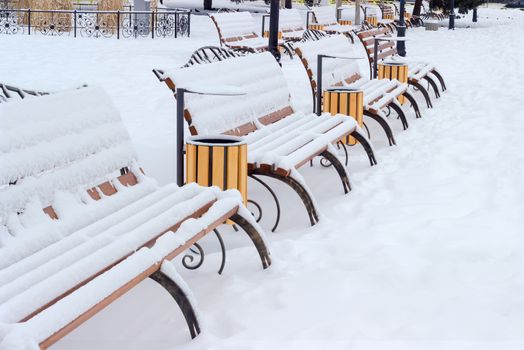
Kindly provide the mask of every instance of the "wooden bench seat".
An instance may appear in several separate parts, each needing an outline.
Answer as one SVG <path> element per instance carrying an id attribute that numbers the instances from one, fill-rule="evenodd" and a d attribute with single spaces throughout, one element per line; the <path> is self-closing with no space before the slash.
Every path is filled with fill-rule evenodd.
<path id="1" fill-rule="evenodd" d="M 432 103 L 427 89 L 420 83 L 425 80 L 432 88 L 437 98 L 441 96 L 436 81 L 437 79 L 441 86 L 442 91 L 446 91 L 446 86 L 443 77 L 433 64 L 424 62 L 412 62 L 404 58 L 397 55 L 396 42 L 392 41 L 383 41 L 378 44 L 378 49 L 377 62 L 400 62 L 408 64 L 408 84 L 413 86 L 422 93 L 426 101 L 427 107 L 432 107 Z M 386 37 L 391 36 L 391 31 L 386 28 L 382 28 L 359 32 L 358 36 L 366 51 L 370 65 L 371 75 L 373 70 L 373 66 L 375 61 L 374 53 L 375 45 L 374 37 Z"/>
<path id="2" fill-rule="evenodd" d="M 348 25 L 340 24 L 337 18 L 336 8 L 332 6 L 320 6 L 316 7 L 312 7 L 311 12 L 313 21 L 309 25 L 311 29 L 315 29 L 324 31 L 330 34 L 342 34 L 346 36 L 353 42 L 354 40 L 353 35 L 354 31 L 358 28 L 352 25 Z"/>
<path id="3" fill-rule="evenodd" d="M 305 204 L 312 225 L 318 221 L 318 211 L 309 189 L 297 169 L 319 155 L 326 157 L 334 166 L 341 179 L 344 191 L 348 192 L 350 188 L 348 175 L 345 167 L 341 164 L 334 146 L 340 139 L 351 134 L 360 140 L 368 153 L 371 162 L 375 162 L 372 149 L 362 131 L 350 117 L 306 114 L 295 112 L 290 105 L 290 95 L 286 80 L 280 67 L 271 54 L 262 53 L 229 59 L 219 62 L 166 71 L 158 73 L 160 77 L 176 95 L 176 87 L 203 86 L 214 87 L 220 92 L 220 86 L 231 85 L 243 90 L 246 94 L 241 97 L 201 95 L 192 94 L 186 97 L 186 108 L 185 115 L 192 135 L 225 134 L 245 136 L 248 146 L 248 169 L 250 175 L 265 175 L 281 180 L 295 190 Z"/>
<path id="4" fill-rule="evenodd" d="M 118 113 L 105 93 L 98 88 L 83 88 L 78 90 L 7 103 L 0 105 L 0 130 L 3 136 L 0 140 L 0 326 L 0 350 L 10 349 L 14 343 L 25 343 L 44 349 L 52 345 L 145 278 L 152 278 L 167 290 L 180 306 L 193 338 L 201 331 L 191 300 L 191 294 L 177 274 L 171 260 L 228 219 L 242 227 L 256 246 L 265 269 L 271 263 L 260 229 L 244 205 L 238 191 L 221 191 L 192 184 L 180 188 L 174 185 L 158 186 L 154 180 L 144 175 L 136 161 L 136 154 Z"/>
<path id="5" fill-rule="evenodd" d="M 356 59 L 343 59 L 347 58 L 355 58 L 359 57 L 346 37 L 340 35 L 336 35 L 311 42 L 300 43 L 295 49 L 303 64 L 310 80 L 313 96 L 317 94 L 317 56 L 322 54 L 340 58 L 330 59 L 325 59 L 323 65 L 322 86 L 326 88 L 333 87 L 361 88 L 364 92 L 364 114 L 378 122 L 384 130 L 390 144 L 395 144 L 395 140 L 384 110 L 390 108 L 394 109 L 399 116 L 405 130 L 408 126 L 405 115 L 396 97 L 405 96 L 411 102 L 418 118 L 419 112 L 416 102 L 407 90 L 408 86 L 396 80 L 381 80 L 364 78 Z"/>
<path id="6" fill-rule="evenodd" d="M 281 9 L 279 12 L 279 29 L 282 33 L 282 37 L 284 40 L 297 41 L 302 40 L 304 33 L 306 29 L 305 21 L 302 17 L 300 13 L 297 9 L 293 8 L 294 9 Z"/>
<path id="7" fill-rule="evenodd" d="M 266 51 L 269 49 L 267 38 L 263 38 L 256 33 L 257 30 L 255 20 L 250 12 L 235 12 L 217 13 L 210 15 L 212 20 L 215 25 L 219 35 L 221 45 L 236 51 L 253 53 Z M 285 45 L 283 40 L 279 40 L 277 45 L 281 48 L 292 58 L 292 51 Z"/>

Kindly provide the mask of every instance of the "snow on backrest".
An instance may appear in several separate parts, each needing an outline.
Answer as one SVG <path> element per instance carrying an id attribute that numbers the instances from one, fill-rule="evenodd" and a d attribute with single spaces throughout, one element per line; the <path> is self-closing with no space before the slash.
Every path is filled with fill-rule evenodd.
<path id="1" fill-rule="evenodd" d="M 256 32 L 256 28 L 255 21 L 252 15 L 248 12 L 234 12 L 230 13 L 223 13 L 215 14 L 211 16 L 216 23 L 219 29 L 221 36 L 223 40 L 234 37 L 238 37 L 252 34 Z"/>
<path id="2" fill-rule="evenodd" d="M 28 202 L 36 198 L 44 205 L 49 205 L 57 190 L 77 191 L 79 187 L 88 188 L 107 180 L 114 172 L 124 167 L 132 165 L 136 157 L 131 141 L 118 112 L 103 90 L 89 87 L 76 90 L 7 103 L 0 105 L 0 217 L 23 210 Z"/>
<path id="3" fill-rule="evenodd" d="M 312 10 L 314 12 L 315 18 L 318 24 L 323 24 L 327 25 L 332 24 L 336 24 L 337 22 L 336 12 L 336 8 L 332 6 L 323 6 L 319 7 L 313 7 Z"/>
<path id="4" fill-rule="evenodd" d="M 371 4 L 367 4 L 363 6 L 366 8 L 366 16 L 371 17 L 369 16 L 373 16 L 380 20 L 382 19 L 382 12 L 379 6 L 377 5 Z"/>
<path id="5" fill-rule="evenodd" d="M 341 19 L 346 20 L 351 20 L 353 24 L 354 23 L 356 22 L 355 17 L 355 6 L 347 5 L 342 7 L 343 10 L 341 11 L 340 16 L 341 14 Z M 360 17 L 363 21 L 364 18 L 364 14 L 361 8 L 359 6 Z"/>
<path id="6" fill-rule="evenodd" d="M 352 57 L 366 57 L 357 52 L 347 37 L 343 35 L 335 35 L 316 41 L 309 41 L 297 44 L 296 48 L 300 50 L 301 57 L 307 60 L 308 67 L 312 73 L 312 78 L 316 83 L 317 71 L 317 56 L 320 54 L 335 56 Z M 353 59 L 337 59 L 323 58 L 322 81 L 323 87 L 327 88 L 346 79 L 351 77 L 356 74 L 362 74 L 357 60 Z"/>
<path id="7" fill-rule="evenodd" d="M 289 106 L 289 90 L 281 68 L 270 53 L 253 54 L 242 57 L 232 58 L 219 62 L 201 65 L 196 65 L 166 72 L 165 77 L 169 77 L 178 88 L 187 88 L 194 91 L 215 89 L 217 93 L 233 86 L 247 93 L 241 96 L 218 96 L 189 94 L 185 94 L 185 107 L 191 113 L 192 124 L 200 134 L 214 134 L 223 133 L 241 126 L 273 112 Z"/>
<path id="8" fill-rule="evenodd" d="M 279 20 L 280 30 L 285 31 L 300 29 L 305 27 L 305 21 L 302 17 L 297 9 L 281 9 L 279 15 Z"/>

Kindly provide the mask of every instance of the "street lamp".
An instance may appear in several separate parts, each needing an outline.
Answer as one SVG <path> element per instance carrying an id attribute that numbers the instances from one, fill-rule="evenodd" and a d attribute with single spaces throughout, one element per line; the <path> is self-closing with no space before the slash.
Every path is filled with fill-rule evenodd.
<path id="1" fill-rule="evenodd" d="M 406 28 L 405 21 L 405 0 L 400 0 L 400 15 L 399 24 L 397 28 L 397 37 L 401 38 L 405 37 Z M 400 56 L 405 57 L 406 55 L 405 42 L 401 40 L 397 41 L 397 51 Z"/>
<path id="2" fill-rule="evenodd" d="M 278 49 L 278 43 L 279 21 L 279 12 L 280 4 L 279 0 L 271 0 L 270 7 L 270 14 L 269 35 L 269 39 L 268 48 L 278 62 L 280 62 L 281 55 Z"/>
<path id="3" fill-rule="evenodd" d="M 202 86 L 198 90 L 186 88 L 176 88 L 176 100 L 177 102 L 176 119 L 176 180 L 178 186 L 184 186 L 184 120 L 185 98 L 185 94 L 188 93 L 203 95 L 228 96 L 239 96 L 247 93 L 235 87 L 229 86 L 222 86 L 214 90 L 207 90 Z M 221 87 L 224 91 L 219 91 Z"/>

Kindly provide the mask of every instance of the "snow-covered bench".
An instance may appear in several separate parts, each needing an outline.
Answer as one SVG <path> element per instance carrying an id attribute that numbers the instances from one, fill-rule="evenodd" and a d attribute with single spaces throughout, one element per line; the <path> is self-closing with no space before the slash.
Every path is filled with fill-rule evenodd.
<path id="1" fill-rule="evenodd" d="M 229 218 L 245 230 L 257 248 L 264 268 L 270 266 L 270 259 L 259 227 L 242 203 L 238 191 L 222 191 L 190 184 L 179 188 L 173 184 L 160 186 L 143 174 L 136 162 L 136 155 L 126 129 L 107 95 L 100 89 L 88 87 L 81 89 L 13 102 L 0 104 L 0 350 L 45 348 L 49 347 L 144 279 L 152 278 L 167 290 L 179 305 L 187 322 L 192 338 L 201 332 L 190 292 L 170 261 Z"/>
<path id="2" fill-rule="evenodd" d="M 384 110 L 390 108 L 394 109 L 401 119 L 404 129 L 408 127 L 405 115 L 397 99 L 400 96 L 405 96 L 410 101 L 418 117 L 419 111 L 415 100 L 408 91 L 408 85 L 395 80 L 364 79 L 356 59 L 347 59 L 361 56 L 352 49 L 354 48 L 344 35 L 334 35 L 312 42 L 305 42 L 297 44 L 295 49 L 308 74 L 310 80 L 313 96 L 317 94 L 317 55 L 324 55 L 340 57 L 324 59 L 322 70 L 322 86 L 326 88 L 340 86 L 362 89 L 364 93 L 364 114 L 378 122 L 384 130 L 391 145 L 395 144 L 393 133 L 387 120 Z"/>
<path id="3" fill-rule="evenodd" d="M 218 62 L 165 71 L 159 76 L 176 95 L 176 87 L 197 89 L 201 86 L 206 87 L 206 91 L 223 85 L 237 87 L 247 94 L 239 97 L 189 94 L 186 98 L 186 107 L 185 116 L 192 135 L 229 134 L 245 136 L 248 146 L 248 174 L 269 176 L 282 181 L 296 191 L 305 205 L 312 225 L 318 221 L 318 211 L 309 189 L 297 169 L 319 155 L 326 157 L 334 166 L 340 177 L 346 194 L 350 189 L 347 170 L 341 163 L 333 144 L 347 135 L 353 135 L 365 147 L 372 165 L 375 161 L 372 149 L 362 131 L 353 119 L 338 115 L 333 117 L 327 114 L 320 116 L 295 112 L 290 104 L 290 92 L 281 68 L 271 54 L 266 52 L 233 58 Z"/>
<path id="4" fill-rule="evenodd" d="M 403 62 L 408 63 L 408 84 L 412 85 L 423 94 L 429 108 L 432 106 L 428 91 L 419 83 L 423 80 L 426 80 L 434 90 L 436 98 L 441 97 L 434 77 L 440 82 L 442 91 L 446 91 L 446 86 L 443 78 L 434 65 L 430 63 L 420 62 L 414 62 L 406 61 L 406 59 L 397 55 L 396 41 L 380 41 L 377 47 L 377 62 Z M 391 36 L 391 32 L 385 28 L 377 29 L 360 32 L 358 36 L 365 49 L 369 60 L 371 75 L 375 59 L 374 54 L 376 37 L 387 37 Z"/>
<path id="5" fill-rule="evenodd" d="M 308 12 L 308 21 L 307 19 L 308 28 L 312 29 L 321 30 L 326 32 L 330 34 L 343 34 L 350 38 L 352 42 L 354 41 L 353 34 L 354 31 L 357 27 L 351 25 L 344 22 L 340 24 L 337 18 L 336 8 L 332 6 L 321 6 L 317 7 L 312 7 L 310 12 Z M 312 21 L 309 20 L 311 13 L 312 15 Z"/>
<path id="6" fill-rule="evenodd" d="M 297 9 L 281 9 L 279 13 L 279 28 L 281 32 L 284 40 L 298 41 L 303 39 L 304 32 L 306 29 L 305 21 L 302 17 L 300 13 Z"/>
<path id="7" fill-rule="evenodd" d="M 219 35 L 221 45 L 238 51 L 251 53 L 267 51 L 268 49 L 268 39 L 259 36 L 256 32 L 257 30 L 255 20 L 250 12 L 229 12 L 225 13 L 217 13 L 210 15 L 215 25 Z M 292 56 L 292 51 L 286 46 L 282 40 L 279 40 L 278 45 L 286 51 L 291 58 Z"/>

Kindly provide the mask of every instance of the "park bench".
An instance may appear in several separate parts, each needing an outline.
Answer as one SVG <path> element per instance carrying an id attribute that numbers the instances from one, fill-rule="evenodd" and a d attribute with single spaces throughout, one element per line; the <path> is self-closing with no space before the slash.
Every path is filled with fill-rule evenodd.
<path id="1" fill-rule="evenodd" d="M 305 181 L 297 170 L 317 156 L 323 156 L 333 165 L 341 180 L 345 194 L 350 190 L 349 179 L 346 168 L 342 165 L 334 145 L 348 134 L 354 136 L 365 149 L 372 164 L 376 163 L 371 145 L 353 119 L 338 115 L 333 117 L 327 114 L 320 116 L 310 113 L 295 112 L 290 103 L 290 93 L 281 68 L 272 55 L 267 52 L 226 59 L 216 62 L 165 71 L 156 70 L 155 74 L 176 94 L 177 88 L 189 88 L 198 91 L 199 86 L 220 91 L 220 86 L 235 86 L 246 94 L 238 97 L 195 94 L 186 95 L 184 115 L 192 135 L 226 134 L 240 136 L 244 136 L 248 146 L 248 173 L 252 178 L 259 175 L 271 177 L 283 182 L 297 193 L 305 206 L 312 226 L 319 221 L 318 209 Z"/>
<path id="2" fill-rule="evenodd" d="M 396 41 L 380 41 L 377 47 L 377 62 L 404 62 L 408 63 L 408 84 L 413 86 L 422 93 L 426 101 L 427 107 L 432 107 L 432 105 L 428 91 L 421 83 L 424 79 L 433 88 L 436 98 L 441 97 L 434 76 L 440 83 L 443 92 L 447 89 L 442 76 L 433 64 L 421 62 L 414 62 L 406 61 L 404 57 L 397 56 Z M 369 61 L 371 74 L 373 74 L 373 67 L 375 63 L 375 37 L 391 37 L 391 32 L 386 28 L 381 28 L 365 31 L 358 33 L 358 36 L 364 47 Z"/>
<path id="3" fill-rule="evenodd" d="M 324 31 L 330 34 L 342 34 L 348 37 L 354 43 L 353 31 L 357 28 L 348 23 L 352 21 L 342 21 L 342 25 L 337 17 L 337 11 L 335 7 L 331 6 L 319 6 L 317 7 L 312 7 L 310 11 L 308 11 L 307 16 L 307 25 L 309 29 L 312 29 Z"/>
<path id="4" fill-rule="evenodd" d="M 180 187 L 173 184 L 159 186 L 139 168 L 135 151 L 121 118 L 108 97 L 100 88 L 85 87 L 76 90 L 0 104 L 0 350 L 12 349 L 14 344 L 25 344 L 23 349 L 48 348 L 143 280 L 150 278 L 166 289 L 179 305 L 193 338 L 201 331 L 193 305 L 192 294 L 178 274 L 171 260 L 184 252 L 208 233 L 228 219 L 233 221 L 246 232 L 258 251 L 264 269 L 271 263 L 260 229 L 251 214 L 242 204 L 238 191 L 226 191 L 190 184 Z"/>
<path id="5" fill-rule="evenodd" d="M 281 9 L 279 12 L 279 29 L 282 33 L 282 37 L 284 40 L 297 41 L 302 40 L 305 32 L 306 28 L 305 22 L 298 10 L 293 8 L 294 9 Z"/>
<path id="6" fill-rule="evenodd" d="M 247 53 L 263 52 L 268 50 L 268 39 L 260 36 L 256 33 L 257 32 L 255 21 L 251 13 L 247 12 L 235 12 L 217 13 L 210 15 L 212 20 L 215 25 L 219 35 L 221 45 L 236 51 Z M 278 45 L 281 48 L 292 58 L 292 50 L 284 44 L 283 40 L 279 38 Z"/>
<path id="7" fill-rule="evenodd" d="M 386 134 L 390 145 L 396 144 L 390 124 L 386 118 L 391 107 L 398 115 L 405 130 L 408 126 L 406 117 L 398 101 L 398 96 L 405 96 L 411 103 L 417 117 L 421 117 L 416 101 L 408 91 L 408 85 L 401 83 L 397 80 L 381 80 L 364 78 L 356 59 L 359 55 L 355 53 L 350 42 L 344 36 L 335 35 L 312 42 L 306 42 L 296 45 L 295 50 L 306 70 L 309 77 L 314 100 L 317 95 L 317 55 L 326 55 L 331 57 L 324 60 L 322 70 L 322 84 L 323 88 L 342 87 L 360 89 L 364 91 L 364 115 L 371 118 L 380 124 Z"/>

